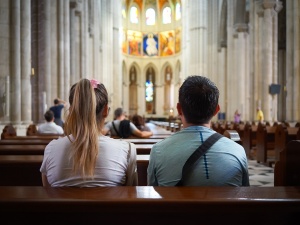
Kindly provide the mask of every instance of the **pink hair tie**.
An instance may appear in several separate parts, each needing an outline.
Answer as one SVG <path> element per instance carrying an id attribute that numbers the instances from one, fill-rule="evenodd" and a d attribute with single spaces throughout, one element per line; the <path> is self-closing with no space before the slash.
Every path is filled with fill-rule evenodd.
<path id="1" fill-rule="evenodd" d="M 97 80 L 93 79 L 91 79 L 90 82 L 93 88 L 97 88 L 97 85 L 100 84 Z"/>

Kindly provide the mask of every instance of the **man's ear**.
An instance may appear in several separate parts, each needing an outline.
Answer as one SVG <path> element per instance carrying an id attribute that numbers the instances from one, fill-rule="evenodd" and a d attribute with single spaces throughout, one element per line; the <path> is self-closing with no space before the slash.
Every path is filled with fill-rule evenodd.
<path id="1" fill-rule="evenodd" d="M 218 104 L 214 113 L 214 117 L 220 110 L 220 108 L 219 104 Z"/>
<path id="2" fill-rule="evenodd" d="M 177 107 L 178 115 L 180 115 L 181 117 L 182 113 L 182 109 L 180 103 L 177 103 L 176 109 Z"/>

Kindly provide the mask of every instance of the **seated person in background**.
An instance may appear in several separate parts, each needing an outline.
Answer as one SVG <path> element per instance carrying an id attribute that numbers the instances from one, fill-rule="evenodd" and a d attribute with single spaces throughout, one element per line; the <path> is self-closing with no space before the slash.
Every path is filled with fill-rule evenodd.
<path id="1" fill-rule="evenodd" d="M 150 131 L 140 131 L 133 123 L 128 120 L 125 121 L 125 116 L 124 112 L 122 108 L 117 108 L 114 113 L 114 121 L 109 122 L 105 124 L 105 126 L 102 131 L 103 135 L 107 135 L 109 131 L 111 136 L 118 136 L 122 138 L 127 138 L 132 135 L 137 137 L 146 138 L 151 136 L 154 134 Z M 128 128 L 120 129 L 122 127 L 120 126 L 122 121 L 127 122 L 123 127 L 128 126 Z"/>
<path id="2" fill-rule="evenodd" d="M 215 84 L 205 77 L 199 76 L 189 76 L 183 83 L 179 90 L 179 103 L 177 103 L 177 110 L 183 124 L 183 128 L 179 131 L 159 142 L 153 145 L 150 154 L 149 164 L 147 172 L 148 185 L 153 186 L 175 186 L 182 177 L 182 169 L 186 161 L 203 142 L 216 132 L 210 128 L 211 120 L 218 112 L 220 108 L 218 103 L 219 95 L 219 91 Z M 243 147 L 230 139 L 222 136 L 218 141 L 213 144 L 203 156 L 198 159 L 189 172 L 187 178 L 183 184 L 185 186 L 249 186 L 248 164 L 246 155 Z"/>
<path id="3" fill-rule="evenodd" d="M 132 116 L 131 120 L 132 122 L 139 130 L 144 131 L 151 131 L 149 127 L 146 125 L 145 124 L 144 118 L 141 116 L 137 114 L 136 114 Z"/>
<path id="4" fill-rule="evenodd" d="M 45 112 L 44 117 L 46 121 L 47 122 L 38 126 L 38 133 L 43 134 L 49 133 L 50 134 L 57 134 L 61 135 L 64 134 L 63 128 L 62 127 L 55 124 L 54 121 L 54 113 L 50 110 L 49 110 Z"/>
<path id="5" fill-rule="evenodd" d="M 101 131 L 104 125 L 105 118 L 107 117 L 109 112 L 107 91 L 104 85 L 95 80 L 89 80 L 84 78 L 71 87 L 69 97 L 70 108 L 65 124 L 65 137 L 50 142 L 45 149 L 43 161 L 40 170 L 42 177 L 43 186 L 60 187 L 66 186 L 83 187 L 112 186 L 136 186 L 138 183 L 136 157 L 136 149 L 135 145 L 126 141 L 118 140 L 102 135 Z"/>

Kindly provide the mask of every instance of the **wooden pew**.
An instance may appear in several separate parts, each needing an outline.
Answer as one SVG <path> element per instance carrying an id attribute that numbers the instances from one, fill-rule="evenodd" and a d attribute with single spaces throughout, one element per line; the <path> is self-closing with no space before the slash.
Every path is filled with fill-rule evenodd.
<path id="1" fill-rule="evenodd" d="M 244 130 L 243 135 L 241 139 L 242 139 L 242 144 L 245 150 L 246 154 L 249 159 L 252 159 L 251 154 L 251 150 L 256 147 L 256 139 L 257 125 L 246 122 L 246 124 L 244 126 Z"/>
<path id="2" fill-rule="evenodd" d="M 127 139 L 125 140 L 135 144 L 154 144 L 164 139 L 165 138 L 162 138 L 158 139 L 160 138 L 155 139 L 147 138 L 129 138 L 131 139 Z"/>
<path id="3" fill-rule="evenodd" d="M 44 155 L 44 148 L 45 150 L 46 145 L 25 145 L 17 144 L 15 145 L 10 144 L 6 145 L 0 145 L 0 155 Z"/>
<path id="4" fill-rule="evenodd" d="M 286 146 L 280 153 L 280 160 L 275 163 L 274 174 L 274 186 L 300 186 L 300 140 L 294 140 L 289 142 Z"/>
<path id="5" fill-rule="evenodd" d="M 135 136 L 131 136 L 127 138 L 123 139 L 124 140 L 139 139 L 163 139 L 170 136 L 172 134 L 155 134 L 147 138 L 143 138 Z M 118 136 L 109 136 L 112 138 L 116 139 L 120 139 L 120 137 Z"/>
<path id="6" fill-rule="evenodd" d="M 39 170 L 43 159 L 43 155 L 0 155 L 0 186 L 42 186 L 41 174 Z"/>
<path id="7" fill-rule="evenodd" d="M 275 148 L 274 146 L 275 152 L 275 162 L 277 162 L 278 161 L 280 157 L 280 153 L 290 141 L 298 139 L 297 138 L 297 133 L 299 129 L 299 127 L 288 127 L 284 124 L 279 124 L 276 129 L 275 134 Z"/>
<path id="8" fill-rule="evenodd" d="M 54 139 L 58 139 L 58 138 L 63 136 L 59 135 L 55 135 L 46 134 L 42 135 L 38 135 L 22 136 L 14 136 L 6 137 L 0 140 L 48 140 L 50 141 Z"/>
<path id="9" fill-rule="evenodd" d="M 228 138 L 236 142 L 241 145 L 242 145 L 242 142 L 240 138 L 239 133 L 235 130 L 225 130 L 223 135 Z"/>
<path id="10" fill-rule="evenodd" d="M 34 144 L 32 145 L 28 144 L 24 145 L 20 144 L 9 144 L 5 145 L 4 144 L 0 145 L 0 155 L 42 155 L 44 154 L 44 150 L 46 146 L 47 145 L 42 145 Z M 142 155 L 149 154 L 153 145 L 151 144 L 136 144 L 135 147 L 136 145 L 137 154 L 139 155 L 144 154 Z"/>
<path id="11" fill-rule="evenodd" d="M 13 186 L 17 185 L 22 186 L 38 186 L 42 185 L 40 169 L 41 164 L 43 159 L 43 155 L 0 155 L 0 186 Z M 139 180 L 138 185 L 143 186 L 147 185 L 147 169 L 149 161 L 149 155 L 137 155 L 137 164 L 138 178 Z"/>
<path id="12" fill-rule="evenodd" d="M 26 136 L 18 136 L 14 127 L 12 126 L 14 125 L 9 124 L 4 127 L 1 134 L 1 139 L 27 139 L 35 139 L 39 138 L 46 139 L 56 139 L 59 137 L 63 136 L 65 135 L 54 134 L 45 133 L 47 134 L 41 134 L 37 132 L 37 126 L 34 124 L 29 125 L 26 132 Z"/>
<path id="13" fill-rule="evenodd" d="M 45 145 L 49 144 L 50 141 L 54 139 L 24 139 L 6 139 L 4 140 L 0 140 L 0 146 L 3 145 Z"/>
<path id="14" fill-rule="evenodd" d="M 275 135 L 276 127 L 278 126 L 267 126 L 259 122 L 258 126 L 256 136 L 257 134 L 256 140 L 257 138 L 256 149 L 256 159 L 258 163 L 262 163 L 267 165 L 272 167 L 272 163 L 275 163 L 275 152 L 274 148 L 275 144 Z"/>
<path id="15" fill-rule="evenodd" d="M 228 224 L 237 225 L 270 224 L 275 225 L 296 224 L 299 218 L 300 210 L 300 187 L 180 187 L 159 187 L 145 186 L 143 187 L 109 187 L 87 188 L 74 188 L 70 187 L 60 188 L 26 187 L 0 187 L 0 213 L 1 219 L 9 224 L 77 224 L 139 224 L 148 225 L 153 224 L 158 225 L 173 224 L 177 225 L 188 224 Z"/>

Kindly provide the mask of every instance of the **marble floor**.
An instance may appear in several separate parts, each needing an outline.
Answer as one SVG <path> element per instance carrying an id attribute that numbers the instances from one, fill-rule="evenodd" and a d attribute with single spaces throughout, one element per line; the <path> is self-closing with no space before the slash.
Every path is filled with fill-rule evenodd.
<path id="1" fill-rule="evenodd" d="M 265 166 L 266 165 L 261 164 L 256 162 L 256 160 L 248 160 L 248 170 L 249 174 L 250 186 L 273 187 L 271 186 L 274 186 L 274 168 Z"/>

